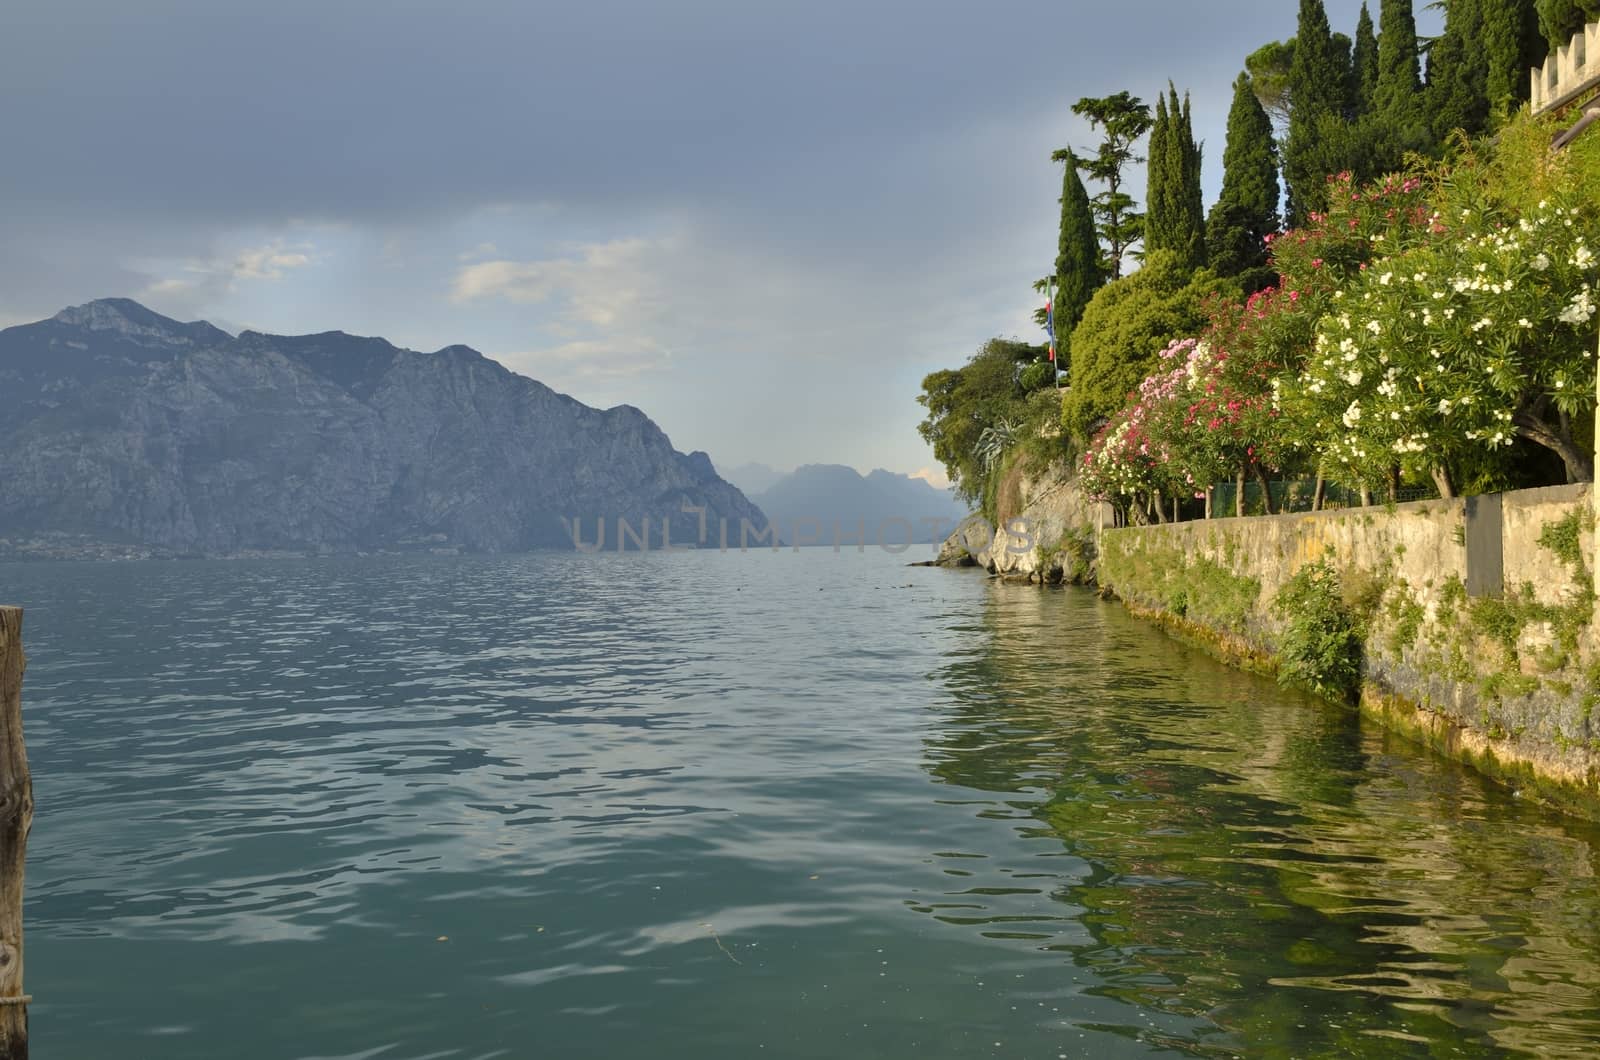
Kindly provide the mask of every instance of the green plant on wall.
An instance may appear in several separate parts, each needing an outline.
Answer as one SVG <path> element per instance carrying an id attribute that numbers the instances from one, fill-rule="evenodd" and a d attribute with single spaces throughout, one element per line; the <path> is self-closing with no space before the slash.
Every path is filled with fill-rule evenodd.
<path id="1" fill-rule="evenodd" d="M 1304 687 L 1329 698 L 1349 700 L 1359 686 L 1363 643 L 1358 621 L 1347 605 L 1338 574 L 1326 561 L 1304 566 L 1278 591 L 1273 607 L 1285 624 L 1280 640 L 1280 682 Z"/>

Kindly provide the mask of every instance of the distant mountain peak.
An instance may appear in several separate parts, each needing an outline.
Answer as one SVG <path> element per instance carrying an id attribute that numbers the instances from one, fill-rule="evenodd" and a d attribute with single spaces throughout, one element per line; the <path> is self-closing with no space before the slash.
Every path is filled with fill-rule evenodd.
<path id="1" fill-rule="evenodd" d="M 181 340 L 192 343 L 201 343 L 227 341 L 230 337 L 227 333 L 205 321 L 184 323 L 157 313 L 132 299 L 112 297 L 99 299 L 63 309 L 52 318 L 55 322 L 98 332 L 114 332 L 131 339 Z"/>

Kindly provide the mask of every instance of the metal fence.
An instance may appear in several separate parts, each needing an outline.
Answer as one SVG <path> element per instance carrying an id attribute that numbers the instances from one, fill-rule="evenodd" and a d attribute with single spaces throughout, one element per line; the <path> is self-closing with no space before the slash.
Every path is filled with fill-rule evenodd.
<path id="1" fill-rule="evenodd" d="M 1269 482 L 1274 512 L 1307 512 L 1312 510 L 1316 482 L 1310 478 Z M 1214 518 L 1230 517 L 1235 513 L 1236 482 L 1223 482 L 1213 486 L 1212 514 Z M 1359 491 L 1328 483 L 1324 487 L 1324 509 L 1360 507 L 1362 502 Z M 1257 515 L 1265 513 L 1260 483 L 1246 482 L 1245 487 L 1245 515 Z M 1432 499 L 1438 495 L 1432 487 L 1411 487 L 1399 490 L 1395 500 L 1399 502 Z M 1379 490 L 1373 492 L 1373 503 L 1382 505 L 1388 501 L 1387 491 Z"/>

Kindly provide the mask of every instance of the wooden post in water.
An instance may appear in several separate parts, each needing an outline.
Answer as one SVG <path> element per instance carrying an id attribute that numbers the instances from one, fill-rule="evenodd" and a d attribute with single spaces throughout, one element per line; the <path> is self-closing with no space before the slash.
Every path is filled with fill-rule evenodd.
<path id="1" fill-rule="evenodd" d="M 33 795 L 23 736 L 21 712 L 21 690 L 25 661 L 21 637 L 23 609 L 0 605 L 0 1060 L 26 1060 L 28 1054 L 27 996 L 23 992 L 23 899 L 26 844 L 33 817 Z"/>

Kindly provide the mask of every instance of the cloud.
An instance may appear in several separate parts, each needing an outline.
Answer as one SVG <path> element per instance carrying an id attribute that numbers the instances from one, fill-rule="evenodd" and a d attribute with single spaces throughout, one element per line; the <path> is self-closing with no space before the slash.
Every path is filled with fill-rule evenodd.
<path id="1" fill-rule="evenodd" d="M 939 466 L 925 466 L 910 473 L 909 477 L 913 479 L 920 479 L 939 489 L 945 489 L 950 485 L 949 478 L 943 467 Z"/>
<path id="2" fill-rule="evenodd" d="M 672 355 L 663 351 L 641 350 L 608 340 L 580 340 L 544 348 L 498 354 L 495 358 L 513 370 L 539 380 L 557 389 L 577 388 L 582 383 L 608 383 L 662 371 L 670 365 Z"/>
<path id="3" fill-rule="evenodd" d="M 564 318 L 572 325 L 608 330 L 638 316 L 647 304 L 661 297 L 656 267 L 664 255 L 672 253 L 666 245 L 636 238 L 589 244 L 574 248 L 571 256 L 526 262 L 492 260 L 462 267 L 453 281 L 450 298 L 458 304 L 486 298 L 501 298 L 518 303 L 542 303 L 555 299 L 561 301 Z"/>
<path id="4" fill-rule="evenodd" d="M 286 249 L 281 240 L 267 245 L 242 251 L 236 256 L 227 272 L 232 281 L 244 279 L 281 279 L 285 270 L 306 267 L 312 263 L 308 244 L 297 250 Z"/>
<path id="5" fill-rule="evenodd" d="M 485 241 L 472 248 L 457 255 L 457 261 L 465 262 L 491 258 L 499 252 L 497 245 L 493 242 Z"/>
<path id="6" fill-rule="evenodd" d="M 307 241 L 291 243 L 281 237 L 232 251 L 219 251 L 207 257 L 194 257 L 173 261 L 159 259 L 134 264 L 134 268 L 146 276 L 146 282 L 132 293 L 134 298 L 161 306 L 164 311 L 184 316 L 200 313 L 239 290 L 243 283 L 282 281 L 289 272 L 310 267 L 318 261 L 315 245 Z"/>

